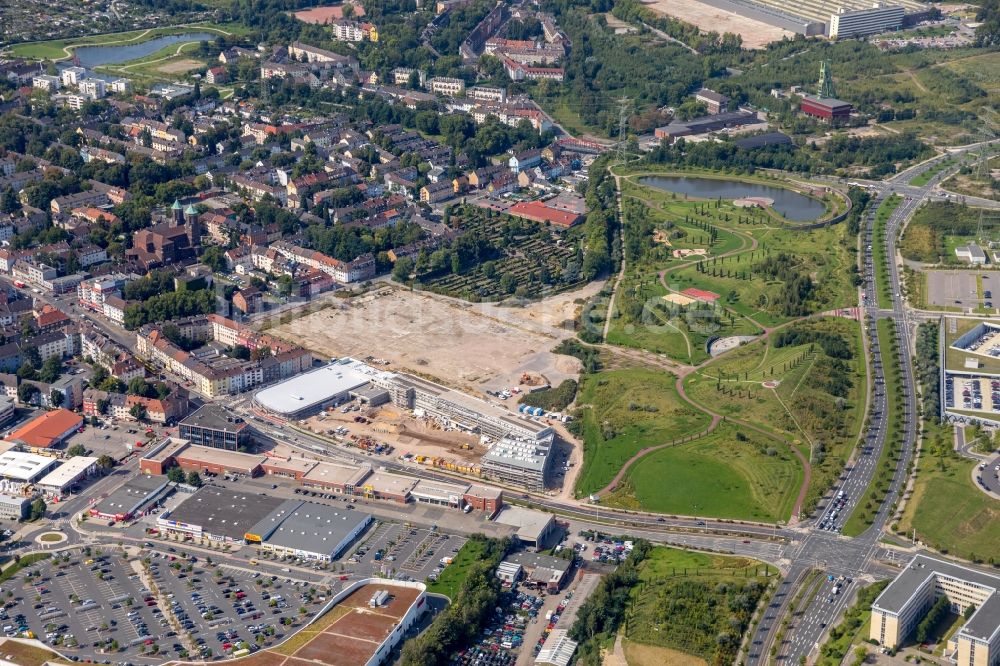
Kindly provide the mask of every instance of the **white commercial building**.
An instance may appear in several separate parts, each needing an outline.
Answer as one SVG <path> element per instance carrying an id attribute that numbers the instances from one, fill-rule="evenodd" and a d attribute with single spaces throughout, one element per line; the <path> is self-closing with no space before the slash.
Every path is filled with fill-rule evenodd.
<path id="1" fill-rule="evenodd" d="M 30 501 L 27 497 L 5 494 L 0 494 L 0 519 L 7 520 L 21 520 L 27 517 L 30 510 Z"/>
<path id="2" fill-rule="evenodd" d="M 95 473 L 97 469 L 97 458 L 85 456 L 76 456 L 67 460 L 37 482 L 36 487 L 45 493 L 60 499 L 66 495 L 71 487 L 81 480 Z"/>
<path id="3" fill-rule="evenodd" d="M 289 418 L 296 418 L 318 412 L 327 407 L 341 404 L 359 396 L 375 404 L 388 401 L 389 397 L 385 391 L 377 392 L 368 391 L 373 380 L 387 374 L 353 359 L 345 358 L 330 363 L 320 368 L 301 374 L 257 392 L 254 397 L 254 402 L 268 411 Z"/>
<path id="4" fill-rule="evenodd" d="M 535 665 L 568 666 L 577 648 L 577 642 L 569 638 L 567 629 L 554 629 L 547 637 L 543 646 L 535 659 Z"/>
<path id="5" fill-rule="evenodd" d="M 878 2 L 871 8 L 851 11 L 842 6 L 839 12 L 831 15 L 829 27 L 829 35 L 831 39 L 855 37 L 880 33 L 899 28 L 902 24 L 904 15 L 904 8 L 898 5 L 886 6 Z"/>
<path id="6" fill-rule="evenodd" d="M 59 461 L 55 458 L 17 451 L 9 450 L 0 455 L 0 478 L 4 479 L 0 483 L 0 492 L 9 491 L 1 486 L 12 482 L 16 484 L 34 483 L 56 466 Z"/>

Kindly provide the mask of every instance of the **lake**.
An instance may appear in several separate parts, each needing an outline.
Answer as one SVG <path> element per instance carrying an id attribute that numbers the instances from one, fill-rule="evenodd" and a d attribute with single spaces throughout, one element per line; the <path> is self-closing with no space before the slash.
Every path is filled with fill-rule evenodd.
<path id="1" fill-rule="evenodd" d="M 73 50 L 78 58 L 81 66 L 89 69 L 98 66 L 122 63 L 146 57 L 157 52 L 166 47 L 186 42 L 214 41 L 218 35 L 202 32 L 195 32 L 182 34 L 162 36 L 147 41 L 117 45 L 95 46 L 82 46 Z"/>
<path id="2" fill-rule="evenodd" d="M 704 199 L 715 199 L 719 197 L 728 200 L 749 197 L 766 197 L 774 201 L 773 208 L 789 220 L 799 222 L 811 221 L 820 218 L 826 210 L 824 203 L 791 190 L 762 184 L 720 179 L 716 179 L 682 176 L 652 176 L 639 178 L 642 184 L 662 190 Z"/>

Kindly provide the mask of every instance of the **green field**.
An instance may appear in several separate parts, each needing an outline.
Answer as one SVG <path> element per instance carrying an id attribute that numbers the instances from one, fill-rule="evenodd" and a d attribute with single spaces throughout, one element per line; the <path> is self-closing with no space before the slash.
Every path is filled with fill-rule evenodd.
<path id="1" fill-rule="evenodd" d="M 867 385 L 858 323 L 846 319 L 824 318 L 797 323 L 781 330 L 783 335 L 795 334 L 799 339 L 779 344 L 778 333 L 773 333 L 769 339 L 752 342 L 728 353 L 685 378 L 685 393 L 698 404 L 730 418 L 744 421 L 767 430 L 782 443 L 783 452 L 790 446 L 797 447 L 810 461 L 813 471 L 803 510 L 808 512 L 840 473 L 857 440 L 863 424 Z M 837 341 L 832 357 L 818 341 L 819 336 L 830 336 L 831 342 Z M 763 387 L 765 381 L 778 383 L 775 388 Z"/>
<path id="2" fill-rule="evenodd" d="M 636 643 L 670 648 L 705 659 L 710 664 L 733 664 L 742 637 L 771 577 L 777 573 L 774 568 L 747 558 L 717 556 L 657 546 L 639 566 L 637 584 L 632 587 L 623 628 L 625 638 Z"/>
<path id="3" fill-rule="evenodd" d="M 886 409 L 882 417 L 886 425 L 885 439 L 876 467 L 875 474 L 855 508 L 843 526 L 842 533 L 848 536 L 856 536 L 864 532 L 872 523 L 879 506 L 886 496 L 895 468 L 895 464 L 903 437 L 902 418 L 903 401 L 899 391 L 901 380 L 893 323 L 891 319 L 880 319 L 877 323 L 877 329 L 884 370 Z"/>
<path id="4" fill-rule="evenodd" d="M 967 265 L 956 257 L 954 251 L 957 246 L 967 244 L 974 239 L 978 226 L 982 209 L 968 207 L 964 205 L 947 201 L 927 202 L 919 208 L 908 223 L 899 246 L 900 252 L 904 258 L 915 261 L 956 265 Z M 1000 237 L 1000 231 L 994 216 L 987 214 L 984 218 L 984 234 L 989 238 Z"/>
<path id="5" fill-rule="evenodd" d="M 899 533 L 909 536 L 916 530 L 917 539 L 938 550 L 969 560 L 981 559 L 997 562 L 997 545 L 1000 541 L 1000 502 L 991 498 L 977 488 L 971 477 L 975 462 L 955 456 L 952 451 L 952 431 L 950 425 L 928 426 L 912 495 L 907 504 L 898 528 Z"/>
<path id="6" fill-rule="evenodd" d="M 200 31 L 216 32 L 221 35 L 246 33 L 246 28 L 238 24 L 197 23 L 185 26 L 176 26 L 116 33 L 109 33 L 71 39 L 21 43 L 13 45 L 6 50 L 11 56 L 33 59 L 41 59 L 56 60 L 70 58 L 69 51 L 78 46 L 109 45 L 122 45 L 140 43 L 162 36 Z"/>
<path id="7" fill-rule="evenodd" d="M 644 457 L 630 469 L 622 491 L 617 491 L 607 498 L 606 503 L 662 513 L 773 522 L 789 519 L 802 481 L 803 470 L 799 462 L 783 444 L 754 432 L 742 433 L 738 427 L 722 425 L 710 434 L 693 442 L 666 448 Z"/>
<path id="8" fill-rule="evenodd" d="M 454 600 L 462 584 L 468 575 L 470 567 L 476 562 L 480 560 L 485 552 L 485 542 L 478 540 L 468 540 L 455 556 L 452 564 L 444 568 L 436 581 L 427 582 L 427 591 L 447 596 L 450 600 Z"/>
<path id="9" fill-rule="evenodd" d="M 646 349 L 692 365 L 709 360 L 707 344 L 712 338 L 758 335 L 763 327 L 781 324 L 796 316 L 854 304 L 856 299 L 849 275 L 855 260 L 850 251 L 853 241 L 847 237 L 845 224 L 810 231 L 793 227 L 768 210 L 736 208 L 729 200 L 696 200 L 641 184 L 642 176 L 677 175 L 672 172 L 653 172 L 647 171 L 625 172 L 621 179 L 623 197 L 626 271 L 618 291 L 607 338 L 608 343 Z M 685 302 L 679 292 L 693 287 L 718 294 L 716 302 Z M 846 206 L 839 196 L 827 193 L 825 201 L 828 216 L 842 212 Z M 788 183 L 770 177 L 739 177 L 755 183 L 788 187 Z M 711 172 L 687 172 L 698 177 L 722 177 Z"/>
<path id="10" fill-rule="evenodd" d="M 703 431 L 711 421 L 707 415 L 686 405 L 676 392 L 674 377 L 668 373 L 643 369 L 623 369 L 583 375 L 576 403 L 584 408 L 580 418 L 584 444 L 584 463 L 577 482 L 576 493 L 581 496 L 599 491 L 611 482 L 626 461 L 643 448 L 663 444 L 682 436 Z"/>

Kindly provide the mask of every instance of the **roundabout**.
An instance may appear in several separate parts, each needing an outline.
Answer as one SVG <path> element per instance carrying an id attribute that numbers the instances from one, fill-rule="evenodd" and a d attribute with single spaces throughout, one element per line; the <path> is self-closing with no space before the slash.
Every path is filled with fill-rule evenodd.
<path id="1" fill-rule="evenodd" d="M 66 542 L 68 539 L 67 535 L 61 532 L 50 532 L 42 532 L 40 535 L 36 537 L 36 542 L 44 546 L 50 546 L 60 544 Z"/>

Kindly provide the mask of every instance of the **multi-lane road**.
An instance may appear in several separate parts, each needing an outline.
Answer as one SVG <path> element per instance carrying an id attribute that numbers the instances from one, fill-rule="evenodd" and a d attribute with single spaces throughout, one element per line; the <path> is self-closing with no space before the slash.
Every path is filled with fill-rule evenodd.
<path id="1" fill-rule="evenodd" d="M 908 184 L 917 176 L 952 155 L 945 155 L 917 166 L 884 183 L 872 183 L 878 192 L 866 213 L 862 245 L 865 325 L 872 381 L 869 429 L 838 490 L 843 490 L 847 501 L 833 520 L 830 505 L 792 552 L 785 581 L 752 636 L 747 664 L 762 664 L 774 662 L 795 663 L 814 652 L 827 629 L 841 613 L 862 576 L 886 577 L 887 571 L 874 560 L 880 549 L 879 540 L 895 501 L 906 482 L 906 472 L 917 438 L 915 387 L 911 354 L 911 324 L 900 288 L 901 281 L 896 260 L 896 243 L 906 222 L 924 200 L 941 197 L 936 186 L 954 170 L 947 168 L 919 187 Z M 884 371 L 891 362 L 900 364 L 903 430 L 902 455 L 897 459 L 890 487 L 869 528 L 852 539 L 836 533 L 861 500 L 878 471 L 878 461 L 886 441 L 886 403 Z M 852 580 L 842 585 L 838 594 L 832 594 L 833 583 L 828 582 L 800 598 L 794 609 L 790 607 L 800 585 L 809 578 L 807 572 L 813 568 Z M 885 243 L 892 303 L 879 303 L 872 247 L 879 243 Z M 903 198 L 886 223 L 884 239 L 876 237 L 875 216 L 879 206 L 893 194 Z M 897 359 L 890 358 L 891 347 L 877 338 L 876 321 L 884 318 L 891 319 L 895 325 Z M 780 644 L 775 644 L 785 615 L 794 610 Z M 819 529 L 824 521 L 834 526 L 834 531 Z"/>
<path id="2" fill-rule="evenodd" d="M 916 440 L 916 410 L 911 353 L 911 321 L 900 292 L 895 246 L 905 222 L 924 200 L 944 197 L 936 186 L 958 166 L 941 171 L 921 187 L 909 184 L 913 179 L 962 149 L 918 165 L 885 182 L 865 182 L 877 192 L 866 214 L 862 245 L 864 290 L 869 296 L 864 303 L 866 341 L 869 349 L 871 386 L 868 427 L 855 455 L 816 520 L 803 522 L 794 528 L 611 511 L 539 496 L 524 497 L 534 506 L 548 509 L 570 523 L 570 530 L 596 529 L 609 533 L 645 537 L 657 542 L 742 554 L 782 565 L 784 578 L 752 635 L 746 651 L 746 664 L 764 664 L 776 660 L 792 664 L 814 651 L 824 633 L 841 613 L 861 577 L 886 577 L 890 572 L 876 560 L 881 550 L 879 539 L 894 502 L 904 484 L 907 466 Z M 891 363 L 898 363 L 901 369 L 904 434 L 890 489 L 875 515 L 871 527 L 853 539 L 838 533 L 877 474 L 878 461 L 887 436 L 884 370 Z M 372 462 L 370 458 L 291 427 L 259 419 L 253 425 L 264 439 L 271 438 L 307 451 L 351 462 Z M 892 290 L 891 303 L 878 303 L 872 252 L 869 248 L 884 241 Z M 886 223 L 885 239 L 875 238 L 875 210 L 893 193 L 904 198 Z M 450 476 L 385 459 L 378 462 L 386 468 L 429 479 L 448 480 Z M 876 336 L 876 321 L 885 318 L 894 321 L 898 359 L 888 358 L 894 349 Z M 122 344 L 131 347 L 135 340 L 92 314 L 90 320 Z M 225 401 L 231 409 L 253 416 L 245 395 Z M 846 578 L 837 595 L 826 575 Z M 821 579 L 808 575 L 814 568 L 823 571 Z M 833 501 L 841 490 L 844 494 L 844 502 Z M 786 626 L 782 621 L 790 611 L 794 611 Z"/>

